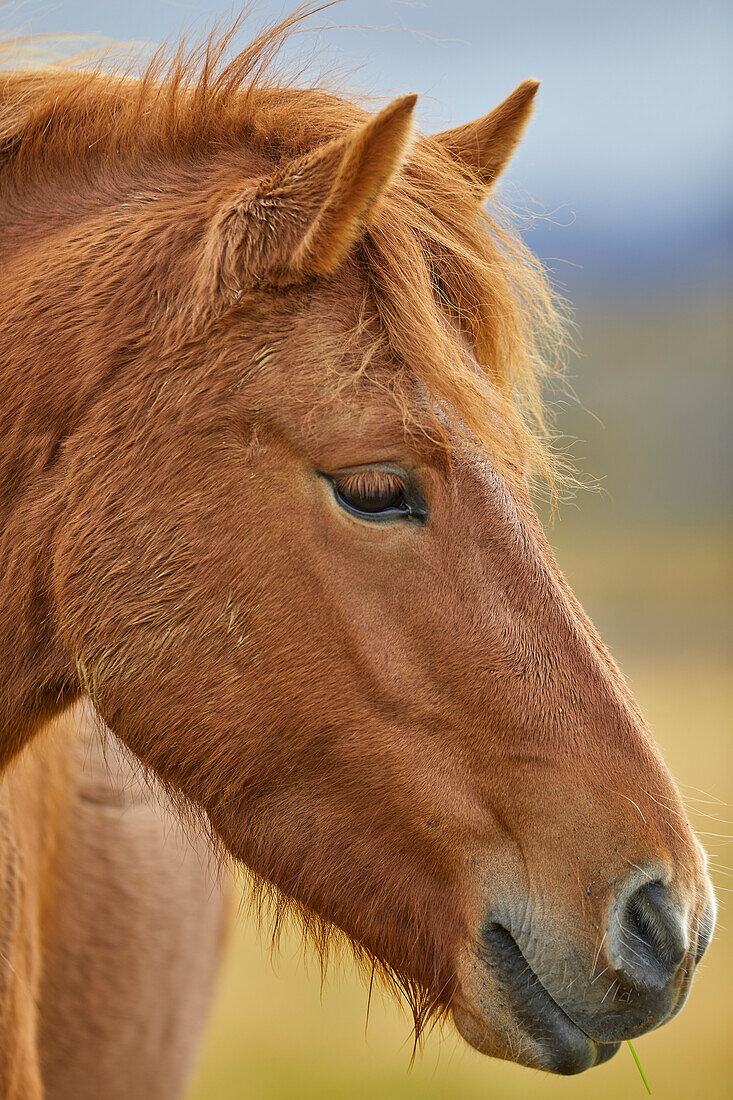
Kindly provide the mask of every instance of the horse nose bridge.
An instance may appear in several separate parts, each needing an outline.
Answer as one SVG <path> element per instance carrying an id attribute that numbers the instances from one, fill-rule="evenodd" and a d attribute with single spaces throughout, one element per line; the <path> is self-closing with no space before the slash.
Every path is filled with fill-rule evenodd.
<path id="1" fill-rule="evenodd" d="M 589 735 L 597 746 L 599 733 L 618 727 L 633 736 L 643 724 L 622 678 L 591 624 L 569 593 L 563 581 L 547 569 L 542 569 L 532 584 L 508 596 L 500 622 L 500 644 L 496 644 L 496 628 L 490 629 L 491 650 L 488 656 L 499 675 L 507 674 L 504 686 L 509 704 L 521 704 L 524 713 L 532 714 L 534 727 L 538 732 L 547 726 Z"/>

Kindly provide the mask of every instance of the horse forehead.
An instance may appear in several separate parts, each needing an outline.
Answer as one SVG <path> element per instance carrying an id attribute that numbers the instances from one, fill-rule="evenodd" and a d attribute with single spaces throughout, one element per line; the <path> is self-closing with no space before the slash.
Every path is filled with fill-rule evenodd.
<path id="1" fill-rule="evenodd" d="M 311 312 L 297 318 L 279 338 L 275 333 L 255 355 L 255 378 L 258 388 L 258 403 L 287 433 L 310 447 L 362 450 L 369 447 L 400 446 L 411 439 L 410 449 L 421 456 L 433 451 L 428 439 L 436 432 L 436 406 L 423 381 L 410 364 L 397 363 L 377 324 L 367 325 L 340 312 L 324 309 L 318 321 Z M 378 456 L 366 453 L 365 461 Z"/>
<path id="2" fill-rule="evenodd" d="M 388 386 L 376 382 L 372 385 L 363 379 L 353 385 L 348 379 L 341 389 L 337 381 L 332 390 L 326 384 L 314 400 L 306 406 L 295 393 L 290 395 L 291 400 L 278 399 L 275 406 L 275 419 L 284 429 L 286 435 L 326 469 L 365 465 L 375 462 L 392 461 L 400 465 L 439 464 L 439 451 L 428 435 L 429 415 L 417 397 L 402 398 L 390 392 Z"/>

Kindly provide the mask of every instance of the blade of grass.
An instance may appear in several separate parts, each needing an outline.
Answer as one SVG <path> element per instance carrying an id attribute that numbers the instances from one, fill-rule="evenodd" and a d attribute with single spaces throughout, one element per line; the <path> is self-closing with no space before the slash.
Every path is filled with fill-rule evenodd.
<path id="1" fill-rule="evenodd" d="M 651 1095 L 651 1090 L 637 1054 L 631 1042 L 627 1040 L 627 1044 L 631 1052 L 643 1082 L 649 1095 Z"/>

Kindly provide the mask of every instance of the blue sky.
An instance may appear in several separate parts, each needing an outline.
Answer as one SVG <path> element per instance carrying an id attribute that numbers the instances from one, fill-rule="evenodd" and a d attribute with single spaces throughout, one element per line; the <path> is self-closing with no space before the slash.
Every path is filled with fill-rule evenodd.
<path id="1" fill-rule="evenodd" d="M 732 123 L 733 7 L 718 0 L 614 0 L 613 4 L 584 0 L 423 0 L 349 0 L 312 18 L 313 27 L 334 26 L 317 37 L 327 56 L 353 72 L 348 83 L 372 93 L 420 92 L 420 125 L 428 131 L 484 113 L 528 75 L 543 79 L 536 118 L 506 180 L 507 195 L 521 206 L 536 203 L 561 224 L 574 223 L 565 233 L 554 227 L 551 247 L 575 260 L 574 241 L 584 235 L 606 239 L 613 245 L 643 241 L 666 255 L 676 238 L 704 238 L 702 248 L 715 251 L 715 220 L 720 220 L 722 237 L 730 233 L 730 183 L 733 167 Z M 233 4 L 204 0 L 15 0 L 3 6 L 5 26 L 25 32 L 96 33 L 116 39 L 154 43 L 187 32 L 199 34 L 216 18 L 230 14 Z M 286 13 L 291 4 L 262 0 L 254 5 L 253 21 Z M 297 47 L 308 49 L 312 39 L 301 35 Z M 539 230 L 547 251 L 547 225 Z"/>

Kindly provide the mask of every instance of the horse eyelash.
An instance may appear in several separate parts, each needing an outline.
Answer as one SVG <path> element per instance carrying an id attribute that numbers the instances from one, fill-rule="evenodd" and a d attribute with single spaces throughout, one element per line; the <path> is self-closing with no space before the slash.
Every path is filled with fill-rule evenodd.
<path id="1" fill-rule="evenodd" d="M 387 493 L 406 492 L 406 485 L 404 479 L 390 471 L 365 470 L 334 477 L 335 485 L 342 491 L 367 497 L 375 497 L 383 492 Z"/>

